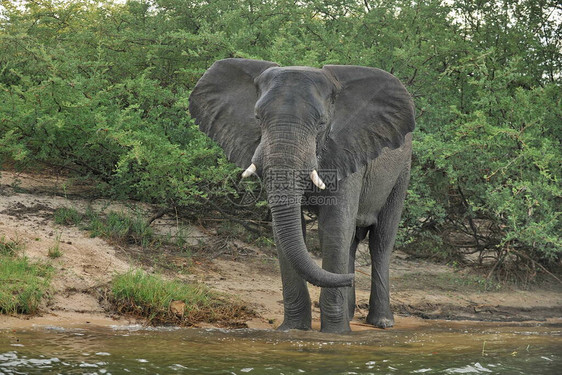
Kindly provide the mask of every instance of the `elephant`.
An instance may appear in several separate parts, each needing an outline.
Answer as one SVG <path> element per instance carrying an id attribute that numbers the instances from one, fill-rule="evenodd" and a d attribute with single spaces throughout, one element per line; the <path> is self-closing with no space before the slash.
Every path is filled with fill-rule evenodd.
<path id="1" fill-rule="evenodd" d="M 311 303 L 307 283 L 322 287 L 319 300 L 322 332 L 348 333 L 355 308 L 354 267 L 357 245 L 368 235 L 372 266 L 371 288 L 367 323 L 382 328 L 394 326 L 394 318 L 390 308 L 389 285 L 389 264 L 409 181 L 415 113 L 412 97 L 398 79 L 383 70 L 368 67 L 345 65 L 326 65 L 321 68 L 297 66 L 282 67 L 273 62 L 238 58 L 230 58 L 215 62 L 198 81 L 189 98 L 189 111 L 199 128 L 223 148 L 229 160 L 244 169 L 242 178 L 255 174 L 263 179 L 271 212 L 273 233 L 279 259 L 283 291 L 284 319 L 278 330 L 311 330 Z M 309 209 L 316 213 L 322 258 L 322 268 L 309 255 L 305 242 L 306 229 L 302 209 Z"/>

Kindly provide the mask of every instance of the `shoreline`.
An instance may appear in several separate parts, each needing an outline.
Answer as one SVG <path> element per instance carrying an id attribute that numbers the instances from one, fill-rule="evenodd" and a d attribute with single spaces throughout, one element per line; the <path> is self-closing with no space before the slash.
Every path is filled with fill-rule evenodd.
<path id="1" fill-rule="evenodd" d="M 75 226 L 62 226 L 54 223 L 53 214 L 58 207 L 72 207 L 82 211 L 87 207 L 124 212 L 131 209 L 130 202 L 112 202 L 104 200 L 90 200 L 78 197 L 79 192 L 84 197 L 83 186 L 65 187 L 72 199 L 59 194 L 66 179 L 47 175 L 31 175 L 2 171 L 0 175 L 0 235 L 21 241 L 24 246 L 23 254 L 30 259 L 51 263 L 55 270 L 52 282 L 51 298 L 41 306 L 40 315 L 28 317 L 16 317 L 0 315 L 0 329 L 27 329 L 36 326 L 103 326 L 137 324 L 139 320 L 108 312 L 93 291 L 111 282 L 113 276 L 135 268 L 141 268 L 150 273 L 159 273 L 166 278 L 202 284 L 230 298 L 238 299 L 255 312 L 255 317 L 245 321 L 249 329 L 273 329 L 280 325 L 283 318 L 282 291 L 277 259 L 272 254 L 272 248 L 265 248 L 233 238 L 225 240 L 216 228 L 188 223 L 186 240 L 199 251 L 190 255 L 163 248 L 153 250 L 131 245 L 119 245 L 91 235 Z M 412 259 L 406 254 L 395 250 L 391 264 L 391 303 L 396 321 L 395 329 L 423 326 L 431 322 L 459 321 L 466 325 L 499 324 L 562 325 L 562 289 L 554 281 L 530 286 L 524 289 L 510 284 L 493 290 L 487 290 L 469 269 L 460 269 L 419 259 Z M 379 330 L 363 323 L 367 312 L 370 283 L 369 267 L 359 264 L 356 277 L 357 311 L 351 325 L 353 331 Z M 154 231 L 163 234 L 177 232 L 177 218 L 164 216 L 151 223 Z M 321 288 L 309 286 L 312 304 L 313 330 L 319 329 L 319 308 L 317 303 Z M 60 246 L 61 256 L 55 260 L 48 257 L 48 249 L 56 243 Z M 151 207 L 137 203 L 138 207 L 149 215 Z M 205 328 L 222 326 L 204 323 L 197 325 Z M 359 250 L 365 252 L 367 245 L 361 244 Z M 26 189 L 24 194 L 13 186 Z"/>

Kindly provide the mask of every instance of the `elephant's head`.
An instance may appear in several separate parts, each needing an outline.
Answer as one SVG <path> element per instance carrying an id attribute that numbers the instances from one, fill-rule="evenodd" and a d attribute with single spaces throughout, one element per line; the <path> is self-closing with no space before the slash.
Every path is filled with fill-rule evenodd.
<path id="1" fill-rule="evenodd" d="M 328 170 L 336 171 L 339 180 L 353 173 L 380 154 L 384 147 L 397 148 L 404 142 L 405 135 L 414 129 L 414 110 L 410 96 L 398 80 L 382 70 L 356 66 L 325 66 L 321 69 L 301 67 L 281 67 L 271 62 L 242 59 L 226 59 L 214 63 L 198 82 L 190 98 L 190 112 L 202 130 L 212 138 L 224 149 L 229 160 L 246 169 L 243 176 L 258 173 L 264 177 L 267 188 L 269 200 L 272 213 L 274 231 L 278 248 L 302 277 L 313 284 L 324 287 L 350 286 L 353 282 L 353 274 L 336 274 L 327 272 L 316 265 L 309 256 L 303 238 L 300 215 L 300 199 L 304 191 L 304 182 L 294 178 L 295 174 L 309 176 L 320 189 L 325 187 L 317 171 Z"/>

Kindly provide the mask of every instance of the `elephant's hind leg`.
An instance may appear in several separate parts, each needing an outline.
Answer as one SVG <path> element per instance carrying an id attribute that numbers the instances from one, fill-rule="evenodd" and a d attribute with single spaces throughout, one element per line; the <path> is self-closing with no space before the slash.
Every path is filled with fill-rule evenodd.
<path id="1" fill-rule="evenodd" d="M 355 264 L 356 254 L 357 248 L 360 242 L 366 237 L 369 228 L 358 227 L 356 229 L 354 238 L 351 244 L 349 256 L 348 273 L 355 273 Z M 356 299 L 355 286 L 349 288 L 348 303 L 348 316 L 350 321 L 353 319 L 355 311 L 356 305 Z"/>
<path id="2" fill-rule="evenodd" d="M 369 306 L 369 311 L 366 322 L 380 328 L 392 327 L 394 324 L 394 319 L 390 307 L 390 298 L 389 267 L 391 254 L 394 244 L 409 180 L 409 169 L 406 169 L 401 175 L 387 200 L 385 205 L 379 214 L 377 223 L 371 227 L 369 238 L 369 247 L 371 255 L 372 266 L 371 283 L 371 290 Z"/>

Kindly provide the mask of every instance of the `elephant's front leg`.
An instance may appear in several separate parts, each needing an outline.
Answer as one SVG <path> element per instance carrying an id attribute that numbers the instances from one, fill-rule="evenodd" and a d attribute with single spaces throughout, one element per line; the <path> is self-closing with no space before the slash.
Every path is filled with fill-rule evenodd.
<path id="1" fill-rule="evenodd" d="M 354 237 L 360 187 L 344 183 L 335 197 L 334 205 L 319 206 L 318 223 L 320 241 L 323 257 L 322 267 L 331 273 L 349 273 L 350 250 Z M 349 299 L 353 294 L 350 286 L 341 288 L 322 288 L 320 296 L 321 324 L 321 331 L 338 333 L 350 331 L 350 325 L 351 315 Z"/>
<path id="2" fill-rule="evenodd" d="M 281 271 L 283 290 L 284 320 L 277 330 L 288 330 L 292 329 L 307 330 L 311 330 L 311 303 L 307 286 L 305 280 L 300 277 L 282 254 L 279 254 L 279 258 Z"/>
<path id="3" fill-rule="evenodd" d="M 307 330 L 311 330 L 311 303 L 307 285 L 305 280 L 297 274 L 297 273 L 283 254 L 280 251 L 278 254 L 281 272 L 283 293 L 284 315 L 284 322 L 276 329 L 284 331 L 292 329 Z M 301 218 L 303 229 L 303 235 L 305 235 L 305 228 L 304 219 L 301 214 Z"/>

